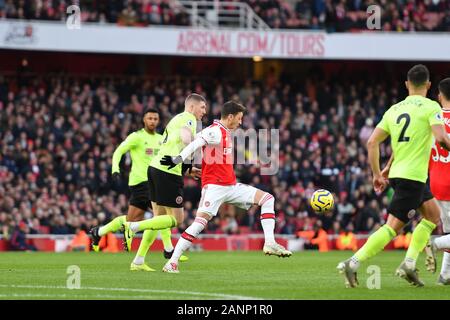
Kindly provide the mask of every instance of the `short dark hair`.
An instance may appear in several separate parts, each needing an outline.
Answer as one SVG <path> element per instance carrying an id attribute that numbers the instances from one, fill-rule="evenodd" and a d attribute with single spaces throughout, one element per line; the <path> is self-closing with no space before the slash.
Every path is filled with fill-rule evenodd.
<path id="1" fill-rule="evenodd" d="M 446 78 L 442 80 L 441 80 L 438 86 L 439 91 L 445 98 L 445 99 L 450 101 L 450 78 Z"/>
<path id="2" fill-rule="evenodd" d="M 201 95 L 196 93 L 193 93 L 189 94 L 185 100 L 185 105 L 189 100 L 193 100 L 197 102 L 205 102 L 206 104 L 206 99 Z"/>
<path id="3" fill-rule="evenodd" d="M 160 116 L 161 116 L 160 111 L 158 109 L 154 108 L 146 108 L 143 113 L 142 116 L 143 119 L 147 113 L 156 113 Z"/>
<path id="4" fill-rule="evenodd" d="M 227 117 L 229 115 L 235 115 L 241 112 L 243 113 L 246 111 L 246 107 L 239 103 L 234 101 L 227 101 L 223 106 L 221 112 L 221 118 L 223 119 Z"/>
<path id="5" fill-rule="evenodd" d="M 428 68 L 424 65 L 423 64 L 419 64 L 414 66 L 408 71 L 407 76 L 407 80 L 417 87 L 424 85 L 429 79 L 430 76 Z"/>

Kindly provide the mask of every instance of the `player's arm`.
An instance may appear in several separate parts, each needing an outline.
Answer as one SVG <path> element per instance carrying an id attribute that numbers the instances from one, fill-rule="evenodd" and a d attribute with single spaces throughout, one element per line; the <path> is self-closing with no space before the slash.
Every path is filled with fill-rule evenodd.
<path id="1" fill-rule="evenodd" d="M 186 126 L 185 126 L 181 128 L 180 133 L 180 137 L 182 142 L 185 146 L 192 142 L 193 138 L 192 133 L 192 129 Z"/>
<path id="2" fill-rule="evenodd" d="M 113 154 L 112 161 L 112 171 L 113 179 L 120 179 L 120 166 L 119 168 L 120 161 L 123 155 L 135 146 L 137 142 L 135 134 L 131 134 L 116 148 Z"/>
<path id="3" fill-rule="evenodd" d="M 190 143 L 182 150 L 178 156 L 173 157 L 165 155 L 160 162 L 163 165 L 169 166 L 169 169 L 173 167 L 178 164 L 183 162 L 197 150 L 201 147 L 208 144 L 213 146 L 221 142 L 222 136 L 220 129 L 216 126 L 212 127 L 208 127 L 200 132 L 195 140 Z"/>
<path id="4" fill-rule="evenodd" d="M 381 174 L 385 179 L 388 179 L 389 171 L 394 159 L 394 154 L 392 153 L 389 160 L 388 161 L 385 167 L 382 169 Z"/>
<path id="5" fill-rule="evenodd" d="M 444 125 L 441 124 L 431 125 L 432 132 L 434 136 L 436 141 L 438 142 L 440 146 L 449 151 L 450 151 L 450 139 L 445 129 Z"/>
<path id="6" fill-rule="evenodd" d="M 374 188 L 376 192 L 381 192 L 386 187 L 386 183 L 381 175 L 380 168 L 380 157 L 379 146 L 382 142 L 388 138 L 389 133 L 382 129 L 377 126 L 374 130 L 367 143 L 368 155 L 368 160 L 373 174 L 373 178 Z"/>

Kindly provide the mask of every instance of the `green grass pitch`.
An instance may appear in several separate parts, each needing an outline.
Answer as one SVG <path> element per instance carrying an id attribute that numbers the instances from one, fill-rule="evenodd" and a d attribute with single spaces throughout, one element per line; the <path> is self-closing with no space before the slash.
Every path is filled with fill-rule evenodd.
<path id="1" fill-rule="evenodd" d="M 423 253 L 418 263 L 421 277 L 427 285 L 422 288 L 411 287 L 405 281 L 394 276 L 395 269 L 404 257 L 404 252 L 396 251 L 384 252 L 361 267 L 359 275 L 360 287 L 353 289 L 346 289 L 343 284 L 343 279 L 335 269 L 338 262 L 350 256 L 351 252 L 296 252 L 291 258 L 285 259 L 269 256 L 264 256 L 262 252 L 189 252 L 190 261 L 180 264 L 180 274 L 167 274 L 160 271 L 165 261 L 161 253 L 152 251 L 147 257 L 147 263 L 158 271 L 154 272 L 129 272 L 129 265 L 134 255 L 130 253 L 109 254 L 103 253 L 0 253 L 0 299 L 129 299 L 138 300 L 147 299 L 182 300 L 240 299 L 450 299 L 450 287 L 436 285 L 437 275 L 424 271 Z M 366 268 L 370 265 L 378 265 L 381 270 L 381 289 L 368 289 L 366 285 L 369 275 Z M 80 289 L 68 289 L 66 285 L 68 280 L 67 268 L 72 265 L 80 267 Z M 439 254 L 439 264 L 443 257 Z"/>

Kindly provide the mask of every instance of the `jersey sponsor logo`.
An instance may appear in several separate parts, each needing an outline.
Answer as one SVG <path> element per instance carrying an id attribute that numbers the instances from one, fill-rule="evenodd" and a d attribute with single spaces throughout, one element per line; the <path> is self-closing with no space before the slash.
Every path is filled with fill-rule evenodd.
<path id="1" fill-rule="evenodd" d="M 183 201 L 183 197 L 182 196 L 178 196 L 175 201 L 176 201 L 177 204 L 181 204 Z"/>
<path id="2" fill-rule="evenodd" d="M 445 118 L 444 116 L 444 121 L 445 125 L 450 127 L 450 118 Z"/>

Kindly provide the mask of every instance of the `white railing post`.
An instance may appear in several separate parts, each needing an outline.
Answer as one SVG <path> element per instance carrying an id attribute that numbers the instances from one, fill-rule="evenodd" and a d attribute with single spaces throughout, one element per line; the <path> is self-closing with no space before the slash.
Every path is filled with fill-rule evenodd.
<path id="1" fill-rule="evenodd" d="M 191 21 L 193 26 L 197 26 L 198 14 L 198 9 L 196 1 L 192 2 L 191 17 Z"/>
<path id="2" fill-rule="evenodd" d="M 247 27 L 248 29 L 252 29 L 253 27 L 253 14 L 254 14 L 253 10 L 247 10 Z"/>
<path id="3" fill-rule="evenodd" d="M 245 21 L 244 23 L 245 15 L 245 11 L 246 11 L 244 7 L 243 7 L 241 3 L 239 3 L 239 24 L 240 28 L 244 28 L 245 26 L 244 27 Z M 248 24 L 247 27 L 248 29 Z"/>
<path id="4" fill-rule="evenodd" d="M 269 30 L 270 28 L 253 10 L 247 3 L 241 2 L 219 1 L 220 0 L 206 1 L 173 0 L 183 8 L 184 12 L 190 14 L 191 25 L 197 27 L 201 26 L 209 28 L 210 27 L 222 26 L 229 27 L 265 30 Z"/>

